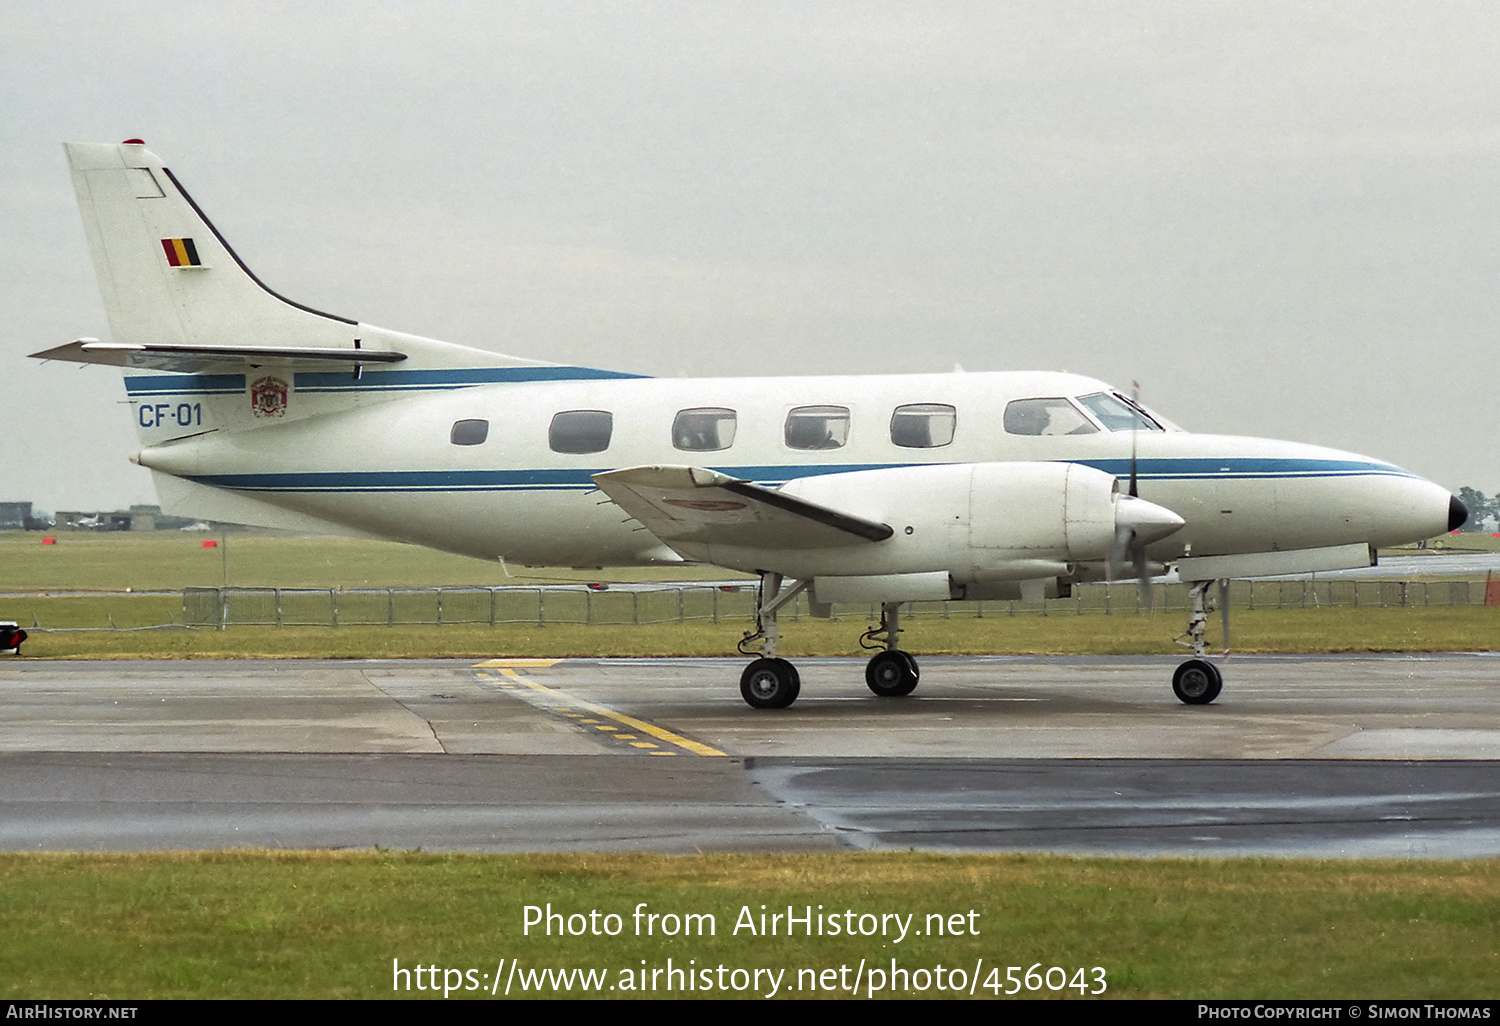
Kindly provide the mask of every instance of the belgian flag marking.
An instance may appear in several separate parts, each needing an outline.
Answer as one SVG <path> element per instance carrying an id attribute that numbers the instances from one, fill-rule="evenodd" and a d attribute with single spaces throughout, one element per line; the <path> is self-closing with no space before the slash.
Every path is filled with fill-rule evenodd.
<path id="1" fill-rule="evenodd" d="M 169 263 L 172 267 L 194 267 L 202 266 L 193 241 L 190 237 L 189 238 L 162 239 L 161 243 Z"/>

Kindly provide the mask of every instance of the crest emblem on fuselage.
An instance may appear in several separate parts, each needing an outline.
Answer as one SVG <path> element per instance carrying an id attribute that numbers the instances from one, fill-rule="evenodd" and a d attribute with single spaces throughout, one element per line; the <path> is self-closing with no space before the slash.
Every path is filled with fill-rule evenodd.
<path id="1" fill-rule="evenodd" d="M 254 382 L 251 388 L 251 399 L 252 411 L 256 417 L 282 417 L 286 411 L 289 387 L 288 383 L 274 376 L 267 376 Z"/>

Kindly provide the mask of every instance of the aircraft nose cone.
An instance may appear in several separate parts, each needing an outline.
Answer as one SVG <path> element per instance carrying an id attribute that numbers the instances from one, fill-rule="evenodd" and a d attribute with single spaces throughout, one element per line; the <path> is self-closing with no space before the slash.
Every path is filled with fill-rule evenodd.
<path id="1" fill-rule="evenodd" d="M 1127 529 L 1139 544 L 1145 545 L 1169 536 L 1186 524 L 1184 519 L 1168 509 L 1137 497 L 1122 495 L 1117 498 L 1115 518 L 1117 533 Z"/>
<path id="2" fill-rule="evenodd" d="M 1456 496 L 1451 496 L 1449 504 L 1448 531 L 1456 531 L 1467 521 L 1469 513 L 1464 503 Z"/>

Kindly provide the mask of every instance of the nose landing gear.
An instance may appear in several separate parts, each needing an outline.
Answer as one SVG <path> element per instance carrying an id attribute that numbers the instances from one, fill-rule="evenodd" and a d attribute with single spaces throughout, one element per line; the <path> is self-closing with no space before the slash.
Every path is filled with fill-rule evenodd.
<path id="1" fill-rule="evenodd" d="M 1192 649 L 1194 657 L 1180 664 L 1173 676 L 1172 687 L 1177 698 L 1185 704 L 1205 705 L 1214 701 L 1222 691 L 1223 679 L 1219 667 L 1205 659 L 1207 614 L 1214 606 L 1207 593 L 1212 581 L 1194 581 L 1189 584 L 1190 611 L 1187 632 L 1175 640 Z M 1228 580 L 1220 580 L 1219 585 L 1218 605 L 1222 613 L 1225 654 L 1229 651 L 1229 623 Z"/>
<path id="2" fill-rule="evenodd" d="M 1205 660 L 1193 659 L 1181 664 L 1174 673 L 1172 687 L 1179 700 L 1189 705 L 1201 705 L 1211 703 L 1221 692 L 1223 683 L 1221 673 L 1215 665 Z"/>

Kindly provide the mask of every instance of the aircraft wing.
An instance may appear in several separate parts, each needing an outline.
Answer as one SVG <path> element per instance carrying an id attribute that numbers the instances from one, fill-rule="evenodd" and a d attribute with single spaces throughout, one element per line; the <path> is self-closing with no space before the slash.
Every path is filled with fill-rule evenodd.
<path id="1" fill-rule="evenodd" d="M 388 350 L 371 350 L 352 348 L 273 347 L 261 346 L 108 343 L 92 339 L 79 339 L 61 346 L 33 354 L 32 358 L 186 373 L 200 373 L 232 366 L 291 366 L 303 370 L 353 369 L 359 366 L 395 363 L 407 359 L 405 354 Z"/>
<path id="2" fill-rule="evenodd" d="M 644 466 L 593 474 L 593 480 L 606 495 L 668 546 L 724 545 L 747 548 L 806 549 L 854 545 L 882 541 L 894 534 L 892 527 L 855 516 L 710 470 L 683 466 Z"/>

